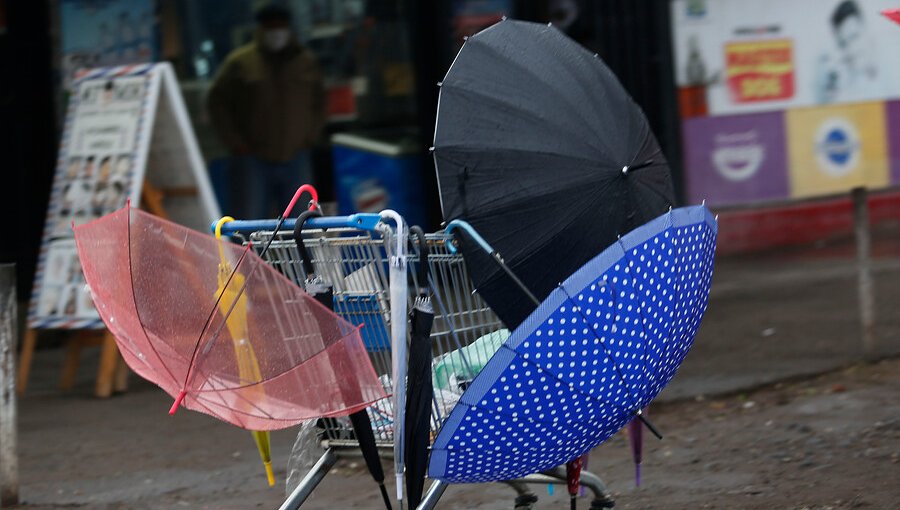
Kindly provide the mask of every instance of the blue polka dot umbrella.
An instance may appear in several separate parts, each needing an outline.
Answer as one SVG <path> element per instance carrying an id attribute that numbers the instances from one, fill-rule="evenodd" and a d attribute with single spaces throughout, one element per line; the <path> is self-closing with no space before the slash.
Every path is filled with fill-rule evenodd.
<path id="1" fill-rule="evenodd" d="M 511 479 L 547 470 L 582 456 L 633 420 L 670 381 L 692 345 L 708 301 L 717 229 L 716 221 L 705 206 L 677 208 L 628 233 L 561 283 L 510 336 L 468 388 L 434 440 L 429 466 L 429 477 L 453 483 L 484 482 Z"/>

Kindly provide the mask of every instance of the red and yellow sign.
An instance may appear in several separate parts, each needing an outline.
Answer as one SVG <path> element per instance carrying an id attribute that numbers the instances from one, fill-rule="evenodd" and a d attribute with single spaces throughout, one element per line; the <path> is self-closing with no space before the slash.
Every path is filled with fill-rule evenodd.
<path id="1" fill-rule="evenodd" d="M 734 42 L 725 44 L 727 81 L 735 103 L 747 103 L 791 99 L 794 94 L 794 69 L 792 40 L 788 39 L 741 42 Z"/>

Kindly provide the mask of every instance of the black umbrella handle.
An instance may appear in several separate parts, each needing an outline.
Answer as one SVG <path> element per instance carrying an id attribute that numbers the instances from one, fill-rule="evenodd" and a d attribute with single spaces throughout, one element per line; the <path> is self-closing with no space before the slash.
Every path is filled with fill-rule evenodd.
<path id="1" fill-rule="evenodd" d="M 323 213 L 319 209 L 303 211 L 297 218 L 293 232 L 293 236 L 300 256 L 304 271 L 308 277 L 314 273 L 314 268 L 302 237 L 302 230 L 305 223 L 310 217 L 321 217 Z"/>
<path id="2" fill-rule="evenodd" d="M 645 417 L 641 411 L 638 411 L 635 415 L 637 419 L 641 421 L 650 431 L 656 437 L 661 440 L 663 437 L 657 428 Z"/>
<path id="3" fill-rule="evenodd" d="M 428 282 L 428 261 L 429 251 L 424 231 L 422 228 L 416 225 L 409 228 L 410 238 L 415 237 L 418 244 L 419 252 L 419 260 L 418 264 L 417 278 L 420 290 L 420 293 L 427 293 L 427 290 L 430 286 Z"/>

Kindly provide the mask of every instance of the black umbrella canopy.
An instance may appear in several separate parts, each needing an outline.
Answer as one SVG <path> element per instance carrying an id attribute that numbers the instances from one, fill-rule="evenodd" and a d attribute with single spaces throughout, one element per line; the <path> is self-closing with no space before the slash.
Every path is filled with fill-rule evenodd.
<path id="1" fill-rule="evenodd" d="M 670 170 L 644 115 L 603 61 L 551 26 L 506 19 L 468 39 L 442 82 L 435 135 L 434 154 L 445 220 L 465 219 L 501 254 L 537 298 L 543 300 L 555 286 L 622 235 L 665 212 L 675 203 Z M 533 304 L 473 242 L 462 242 L 462 249 L 478 291 L 508 327 L 515 328 L 534 308 Z"/>

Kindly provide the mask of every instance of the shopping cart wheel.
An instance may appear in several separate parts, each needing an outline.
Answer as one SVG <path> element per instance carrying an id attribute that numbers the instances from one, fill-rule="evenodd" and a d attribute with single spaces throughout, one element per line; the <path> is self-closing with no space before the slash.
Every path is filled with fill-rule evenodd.
<path id="1" fill-rule="evenodd" d="M 591 502 L 590 510 L 601 510 L 605 509 L 614 508 L 615 502 L 611 496 L 606 493 L 603 497 L 595 499 Z"/>
<path id="2" fill-rule="evenodd" d="M 538 501 L 538 497 L 533 494 L 525 494 L 519 496 L 515 499 L 515 503 L 514 510 L 533 510 L 534 504 Z"/>

